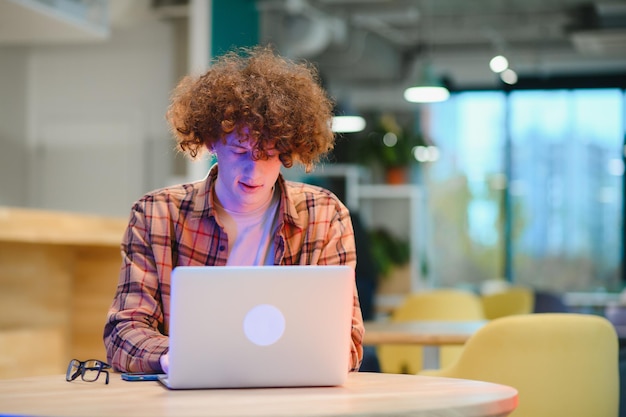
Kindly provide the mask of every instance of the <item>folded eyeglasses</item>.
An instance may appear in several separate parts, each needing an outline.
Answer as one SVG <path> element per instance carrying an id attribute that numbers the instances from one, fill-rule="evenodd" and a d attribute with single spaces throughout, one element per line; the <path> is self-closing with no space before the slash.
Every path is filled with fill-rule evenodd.
<path id="1" fill-rule="evenodd" d="M 80 361 L 76 359 L 72 359 L 69 364 L 66 373 L 66 381 L 70 382 L 75 380 L 80 376 L 83 381 L 90 382 L 96 381 L 103 372 L 106 376 L 105 384 L 109 384 L 109 373 L 108 369 L 110 369 L 111 365 L 99 360 L 92 359 L 84 361 Z"/>

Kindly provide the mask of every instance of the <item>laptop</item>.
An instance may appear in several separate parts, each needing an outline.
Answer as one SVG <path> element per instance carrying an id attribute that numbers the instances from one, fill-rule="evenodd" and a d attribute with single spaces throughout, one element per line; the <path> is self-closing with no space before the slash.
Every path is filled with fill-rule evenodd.
<path id="1" fill-rule="evenodd" d="M 171 273 L 171 290 L 169 352 L 169 371 L 159 379 L 169 389 L 181 389 L 324 386 L 342 385 L 346 380 L 350 363 L 351 329 L 354 283 L 354 270 L 348 266 L 249 266 L 243 267 L 221 266 L 176 267 Z"/>

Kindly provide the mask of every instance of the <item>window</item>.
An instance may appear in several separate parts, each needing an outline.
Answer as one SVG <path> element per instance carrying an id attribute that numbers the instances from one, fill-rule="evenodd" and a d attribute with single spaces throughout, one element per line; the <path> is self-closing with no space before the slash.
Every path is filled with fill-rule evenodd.
<path id="1" fill-rule="evenodd" d="M 621 290 L 621 271 L 623 224 L 623 199 L 624 93 L 618 89 L 579 89 L 575 90 L 532 90 L 507 93 L 491 91 L 458 93 L 446 102 L 428 107 L 429 134 L 440 149 L 441 158 L 436 163 L 422 166 L 422 177 L 428 191 L 430 214 L 429 272 L 435 275 L 429 279 L 439 286 L 468 284 L 477 285 L 486 280 L 510 276 L 514 282 L 540 288 L 565 291 L 602 289 Z"/>

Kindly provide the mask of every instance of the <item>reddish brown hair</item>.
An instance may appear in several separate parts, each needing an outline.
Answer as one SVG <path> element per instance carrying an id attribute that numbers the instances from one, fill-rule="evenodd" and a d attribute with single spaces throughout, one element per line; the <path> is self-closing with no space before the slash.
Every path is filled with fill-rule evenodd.
<path id="1" fill-rule="evenodd" d="M 325 154 L 333 148 L 335 138 L 331 128 L 332 109 L 333 103 L 321 86 L 317 70 L 311 65 L 305 62 L 298 63 L 279 56 L 271 48 L 258 46 L 230 52 L 216 59 L 205 74 L 199 77 L 186 76 L 174 90 L 166 116 L 181 151 L 195 158 L 214 143 L 235 130 L 241 135 L 245 129 L 250 140 L 258 140 L 256 147 L 262 154 L 269 147 L 275 147 L 284 166 L 291 167 L 294 162 L 300 162 L 309 170 Z"/>

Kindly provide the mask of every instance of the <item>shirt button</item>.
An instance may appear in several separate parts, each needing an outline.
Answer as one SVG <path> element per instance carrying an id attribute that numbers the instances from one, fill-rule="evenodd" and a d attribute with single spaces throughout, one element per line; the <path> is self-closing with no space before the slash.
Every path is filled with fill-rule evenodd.
<path id="1" fill-rule="evenodd" d="M 219 248 L 220 251 L 224 251 L 225 250 L 225 246 L 223 245 L 222 244 Z"/>

